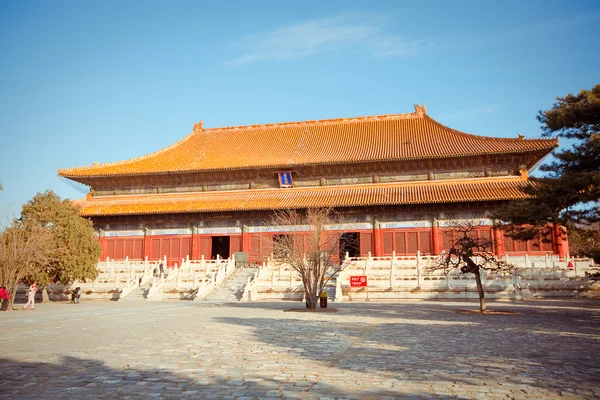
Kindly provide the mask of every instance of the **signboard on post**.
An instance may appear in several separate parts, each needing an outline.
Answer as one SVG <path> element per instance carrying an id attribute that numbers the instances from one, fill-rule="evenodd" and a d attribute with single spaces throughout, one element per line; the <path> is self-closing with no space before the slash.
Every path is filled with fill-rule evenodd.
<path id="1" fill-rule="evenodd" d="M 367 276 L 350 276 L 350 286 L 353 287 L 367 287 Z"/>

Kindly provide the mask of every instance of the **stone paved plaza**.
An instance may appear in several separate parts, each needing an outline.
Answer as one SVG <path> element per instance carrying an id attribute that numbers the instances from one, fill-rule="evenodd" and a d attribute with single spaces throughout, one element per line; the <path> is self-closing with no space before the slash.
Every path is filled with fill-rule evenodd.
<path id="1" fill-rule="evenodd" d="M 1 336 L 0 399 L 150 399 L 343 398 L 356 399 L 407 398 L 514 399 L 600 398 L 600 302 L 589 300 L 552 301 L 540 300 L 528 302 L 490 302 L 489 309 L 516 311 L 517 315 L 478 315 L 457 313 L 456 309 L 477 309 L 477 303 L 429 301 L 384 303 L 353 303 L 331 304 L 338 312 L 319 313 L 287 312 L 282 310 L 303 307 L 299 302 L 220 304 L 182 302 L 90 301 L 75 305 L 64 303 L 38 304 L 35 311 L 0 312 Z"/>

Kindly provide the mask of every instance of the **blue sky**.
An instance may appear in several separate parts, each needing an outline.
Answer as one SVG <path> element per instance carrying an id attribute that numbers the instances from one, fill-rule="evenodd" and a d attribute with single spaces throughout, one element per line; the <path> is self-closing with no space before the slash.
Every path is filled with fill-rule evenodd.
<path id="1" fill-rule="evenodd" d="M 536 111 L 551 107 L 556 96 L 587 89 L 600 82 L 600 1 L 309 1 L 294 2 L 282 1 L 11 1 L 0 1 L 0 180 L 5 188 L 0 193 L 0 214 L 19 213 L 22 204 L 38 193 L 50 188 L 63 197 L 75 199 L 85 195 L 57 177 L 57 169 L 128 159 L 160 149 L 186 136 L 199 119 L 208 127 L 411 112 L 415 103 L 426 103 L 429 115 L 452 128 L 485 136 L 516 137 L 519 132 L 533 138 L 541 135 Z"/>

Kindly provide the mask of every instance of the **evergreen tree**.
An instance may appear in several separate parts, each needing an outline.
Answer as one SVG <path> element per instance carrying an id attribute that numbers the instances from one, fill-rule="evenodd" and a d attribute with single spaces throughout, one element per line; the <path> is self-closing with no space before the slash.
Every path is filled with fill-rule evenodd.
<path id="1" fill-rule="evenodd" d="M 542 126 L 543 136 L 567 139 L 572 143 L 572 147 L 554 152 L 554 159 L 540 168 L 545 172 L 542 178 L 531 178 L 532 184 L 528 189 L 531 199 L 510 202 L 498 210 L 495 217 L 507 223 L 505 227 L 509 235 L 517 239 L 531 239 L 541 232 L 545 237 L 553 225 L 560 224 L 571 229 L 584 229 L 600 220 L 600 84 L 589 90 L 583 90 L 577 95 L 569 94 L 564 97 L 557 97 L 557 101 L 551 109 L 539 111 L 537 118 Z"/>
<path id="2" fill-rule="evenodd" d="M 39 226 L 50 232 L 52 237 L 53 256 L 43 271 L 39 272 L 34 278 L 43 285 L 51 281 L 57 283 L 67 283 L 77 280 L 95 279 L 97 275 L 97 264 L 101 249 L 93 227 L 91 221 L 80 216 L 78 208 L 68 199 L 62 200 L 58 195 L 51 191 L 47 191 L 42 194 L 38 194 L 22 207 L 22 221 Z"/>

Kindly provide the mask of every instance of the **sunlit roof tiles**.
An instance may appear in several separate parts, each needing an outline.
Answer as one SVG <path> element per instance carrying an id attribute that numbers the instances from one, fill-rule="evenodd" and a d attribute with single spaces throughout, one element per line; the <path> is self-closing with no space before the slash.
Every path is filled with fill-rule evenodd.
<path id="1" fill-rule="evenodd" d="M 494 138 L 468 134 L 446 127 L 428 116 L 423 107 L 415 106 L 415 113 L 299 122 L 217 128 L 203 128 L 201 124 L 196 125 L 192 133 L 173 145 L 145 156 L 118 162 L 59 170 L 59 175 L 76 180 L 80 178 L 159 174 L 254 168 L 289 168 L 303 165 L 336 164 L 383 161 L 393 161 L 541 151 L 549 152 L 558 145 L 555 139 Z"/>
<path id="2" fill-rule="evenodd" d="M 348 186 L 335 186 L 304 188 L 273 189 L 167 194 L 107 196 L 91 197 L 76 202 L 81 208 L 81 214 L 88 217 L 101 216 L 183 213 L 291 209 L 325 207 L 342 207 L 388 205 L 398 205 L 506 200 L 528 198 L 523 190 L 529 183 L 520 177 L 512 178 L 488 178 L 384 184 L 368 184 Z"/>

